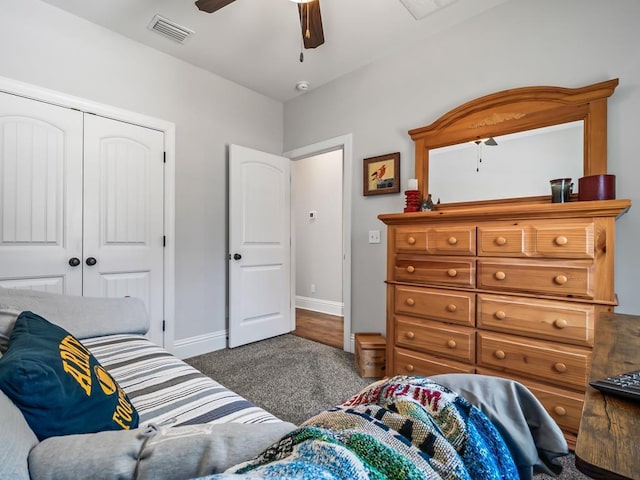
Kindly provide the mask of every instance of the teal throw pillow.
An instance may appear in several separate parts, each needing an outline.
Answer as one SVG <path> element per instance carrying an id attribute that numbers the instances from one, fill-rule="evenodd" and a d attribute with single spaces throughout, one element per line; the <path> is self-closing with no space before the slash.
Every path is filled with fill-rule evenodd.
<path id="1" fill-rule="evenodd" d="M 82 343 L 64 329 L 29 311 L 20 313 L 9 339 L 7 352 L 0 358 L 0 388 L 22 412 L 30 427 L 41 441 L 52 436 L 98 432 L 108 430 L 132 429 L 138 426 L 139 415 L 123 390 Z"/>

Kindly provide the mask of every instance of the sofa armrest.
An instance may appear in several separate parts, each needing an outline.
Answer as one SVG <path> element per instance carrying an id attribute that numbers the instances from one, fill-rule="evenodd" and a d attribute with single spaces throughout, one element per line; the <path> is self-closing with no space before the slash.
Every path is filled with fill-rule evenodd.
<path id="1" fill-rule="evenodd" d="M 0 389 L 0 413 L 1 417 L 0 424 L 3 426 L 0 430 L 0 478 L 19 480 L 30 480 L 27 459 L 30 451 L 38 442 L 36 435 L 30 428 L 25 419 L 22 413 L 4 393 Z"/>
<path id="2" fill-rule="evenodd" d="M 221 472 L 234 465 L 252 459 L 296 427 L 289 423 L 278 423 L 250 424 L 229 423 L 221 424 L 203 424 L 187 426 L 154 428 L 149 427 L 126 431 L 116 431 L 48 438 L 36 446 L 29 456 L 29 466 L 32 480 L 58 480 L 84 478 L 95 480 L 134 479 L 137 457 L 141 452 L 136 479 L 168 480 L 190 478 Z"/>
<path id="3" fill-rule="evenodd" d="M 29 290 L 13 289 L 0 287 L 0 308 L 8 307 L 20 311 L 29 310 L 64 328 L 79 339 L 124 333 L 145 334 L 149 328 L 149 320 L 145 305 L 141 300 L 133 297 L 117 298 L 106 298 L 69 296 Z"/>

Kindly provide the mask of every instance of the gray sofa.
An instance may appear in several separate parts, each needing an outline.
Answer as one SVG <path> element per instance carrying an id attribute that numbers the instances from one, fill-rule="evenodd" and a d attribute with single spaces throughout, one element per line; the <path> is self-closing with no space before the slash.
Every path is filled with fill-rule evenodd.
<path id="1" fill-rule="evenodd" d="M 183 479 L 221 472 L 233 465 L 252 458 L 293 429 L 295 425 L 283 422 L 212 380 L 162 349 L 150 343 L 143 336 L 148 328 L 148 320 L 143 303 L 135 298 L 108 299 L 64 296 L 33 291 L 0 288 L 0 356 L 5 350 L 17 315 L 22 311 L 29 310 L 62 327 L 81 341 L 123 388 L 140 414 L 140 426 L 135 429 L 49 437 L 39 442 L 19 408 L 0 389 L 0 479 L 130 479 L 134 478 Z"/>

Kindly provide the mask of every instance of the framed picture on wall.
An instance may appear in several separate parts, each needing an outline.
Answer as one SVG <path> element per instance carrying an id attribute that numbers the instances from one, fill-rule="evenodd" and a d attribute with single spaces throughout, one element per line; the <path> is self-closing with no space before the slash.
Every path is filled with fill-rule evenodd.
<path id="1" fill-rule="evenodd" d="M 400 152 L 383 155 L 364 159 L 364 164 L 363 168 L 364 172 L 363 184 L 364 188 L 363 195 L 367 196 L 400 192 Z"/>

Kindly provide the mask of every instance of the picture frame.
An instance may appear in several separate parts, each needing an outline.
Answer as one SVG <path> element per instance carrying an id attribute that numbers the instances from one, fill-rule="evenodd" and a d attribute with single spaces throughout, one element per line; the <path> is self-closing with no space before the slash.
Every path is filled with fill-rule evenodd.
<path id="1" fill-rule="evenodd" d="M 363 159 L 363 196 L 396 193 L 400 193 L 400 153 L 396 152 Z"/>

